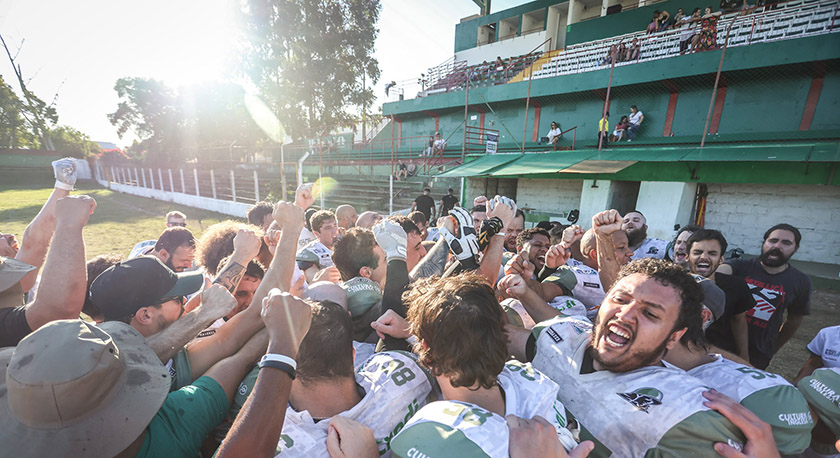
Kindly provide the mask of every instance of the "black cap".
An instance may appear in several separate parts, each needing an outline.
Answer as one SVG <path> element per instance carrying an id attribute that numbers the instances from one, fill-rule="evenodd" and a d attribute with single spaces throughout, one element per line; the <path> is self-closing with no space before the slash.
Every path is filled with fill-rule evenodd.
<path id="1" fill-rule="evenodd" d="M 202 271 L 175 273 L 154 256 L 141 256 L 130 260 L 118 263 L 107 269 L 94 280 L 90 288 L 90 299 L 101 311 L 106 321 L 122 319 L 132 315 L 141 308 L 159 304 L 163 299 L 189 295 L 199 290 L 203 283 Z"/>

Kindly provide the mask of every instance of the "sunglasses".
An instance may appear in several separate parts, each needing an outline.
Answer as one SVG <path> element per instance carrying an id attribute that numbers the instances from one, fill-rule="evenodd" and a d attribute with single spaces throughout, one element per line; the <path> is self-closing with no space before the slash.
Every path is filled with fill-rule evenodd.
<path id="1" fill-rule="evenodd" d="M 184 222 L 171 222 L 167 224 L 171 227 L 186 227 L 187 224 Z"/>
<path id="2" fill-rule="evenodd" d="M 176 296 L 178 297 L 173 297 L 165 298 L 161 299 L 160 304 L 163 304 L 174 300 L 179 302 L 179 305 L 183 307 L 186 303 L 188 299 L 184 296 Z"/>

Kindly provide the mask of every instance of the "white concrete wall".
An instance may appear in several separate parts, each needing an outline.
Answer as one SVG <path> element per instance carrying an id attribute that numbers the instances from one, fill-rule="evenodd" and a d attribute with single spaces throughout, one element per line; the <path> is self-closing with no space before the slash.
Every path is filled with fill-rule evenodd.
<path id="1" fill-rule="evenodd" d="M 592 217 L 599 212 L 603 211 L 608 208 L 611 197 L 611 180 L 597 180 L 597 186 L 593 188 L 593 184 L 596 184 L 595 180 L 583 180 L 581 188 L 580 209 L 580 214 L 578 224 L 585 229 L 591 227 Z"/>
<path id="2" fill-rule="evenodd" d="M 516 196 L 517 206 L 534 208 L 536 212 L 557 213 L 566 213 L 575 209 L 579 209 L 581 201 L 581 191 L 583 180 L 539 179 L 519 179 Z"/>
<path id="3" fill-rule="evenodd" d="M 240 218 L 245 218 L 247 212 L 251 205 L 238 202 L 227 201 L 176 192 L 163 191 L 159 189 L 153 189 L 145 187 L 122 184 L 107 180 L 104 173 L 101 173 L 101 168 L 97 168 L 96 181 L 101 185 L 114 191 L 164 201 L 171 202 L 195 208 L 213 211 Z M 158 178 L 155 175 L 155 186 L 161 186 L 157 182 Z M 180 177 L 176 178 L 172 177 L 178 182 L 180 182 Z M 168 180 L 168 173 L 165 178 Z"/>
<path id="4" fill-rule="evenodd" d="M 484 61 L 491 62 L 495 61 L 497 57 L 508 58 L 527 54 L 547 39 L 546 31 L 541 31 L 528 34 L 523 36 L 511 38 L 457 52 L 455 55 L 455 61 L 467 61 L 468 65 L 475 65 L 483 63 Z M 547 43 L 542 51 L 549 51 Z"/>
<path id="5" fill-rule="evenodd" d="M 675 223 L 684 226 L 690 222 L 692 206 L 696 193 L 696 183 L 670 182 L 641 182 L 636 208 L 646 216 L 648 229 L 648 236 L 671 241 L 676 233 L 674 229 Z"/>
<path id="6" fill-rule="evenodd" d="M 721 230 L 732 248 L 739 247 L 749 254 L 759 254 L 764 232 L 777 223 L 788 223 L 798 228 L 802 234 L 802 242 L 793 259 L 833 264 L 840 264 L 840 186 L 749 184 L 709 184 L 705 227 Z"/>

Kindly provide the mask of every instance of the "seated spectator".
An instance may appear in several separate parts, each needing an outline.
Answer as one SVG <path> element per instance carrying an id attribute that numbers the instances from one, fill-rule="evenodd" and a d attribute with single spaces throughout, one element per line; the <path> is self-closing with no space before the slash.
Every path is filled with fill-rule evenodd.
<path id="1" fill-rule="evenodd" d="M 557 122 L 551 121 L 550 129 L 546 135 L 548 141 L 552 146 L 555 151 L 558 149 L 558 142 L 562 137 L 562 130 Z"/>
<path id="2" fill-rule="evenodd" d="M 407 167 L 404 163 L 400 162 L 398 164 L 398 169 L 395 175 L 396 179 L 399 181 L 406 179 L 407 179 L 408 175 L 408 169 Z"/>
<path id="3" fill-rule="evenodd" d="M 627 52 L 627 48 L 623 41 L 618 44 L 616 61 L 617 63 L 626 61 L 625 60 L 625 59 Z"/>
<path id="4" fill-rule="evenodd" d="M 616 58 L 617 51 L 618 47 L 614 44 L 612 45 L 611 45 L 605 57 L 601 60 L 600 65 L 609 65 L 613 63 L 613 62 Z"/>
<path id="5" fill-rule="evenodd" d="M 166 214 L 166 227 L 186 227 L 186 215 L 179 211 L 172 211 Z"/>
<path id="6" fill-rule="evenodd" d="M 620 121 L 616 125 L 616 127 L 612 135 L 611 141 L 620 141 L 623 137 L 629 124 L 628 116 L 624 115 L 620 119 Z"/>
<path id="7" fill-rule="evenodd" d="M 446 142 L 438 131 L 435 134 L 433 145 L 433 149 L 432 153 L 435 155 L 439 155 L 442 154 L 446 147 Z"/>
<path id="8" fill-rule="evenodd" d="M 636 105 L 630 105 L 631 112 L 628 119 L 629 123 L 626 129 L 626 131 L 628 138 L 628 142 L 632 141 L 635 137 L 635 132 L 640 128 L 642 123 L 644 120 L 644 114 L 640 111 L 638 109 Z"/>

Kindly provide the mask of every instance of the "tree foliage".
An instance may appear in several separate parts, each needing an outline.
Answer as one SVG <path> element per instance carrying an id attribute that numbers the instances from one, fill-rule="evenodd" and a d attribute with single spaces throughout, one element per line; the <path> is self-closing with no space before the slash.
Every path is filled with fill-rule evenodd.
<path id="1" fill-rule="evenodd" d="M 57 122 L 58 118 L 55 108 L 48 105 L 32 93 L 28 92 L 29 103 L 21 99 L 4 80 L 0 75 L 0 147 L 31 149 L 47 149 L 45 143 L 49 141 L 49 135 L 53 125 Z M 49 125 L 42 125 L 42 122 L 49 122 Z"/>
<path id="2" fill-rule="evenodd" d="M 50 130 L 49 135 L 56 151 L 76 157 L 83 157 L 100 152 L 101 148 L 96 142 L 91 141 L 90 137 L 82 132 L 69 126 L 58 126 Z"/>
<path id="3" fill-rule="evenodd" d="M 374 97 L 371 87 L 378 79 L 380 74 L 377 61 L 373 56 L 380 6 L 379 0 L 246 0 L 244 9 L 246 29 L 246 48 L 243 65 L 246 73 L 259 89 L 266 102 L 272 106 L 289 133 L 296 138 L 309 137 L 327 132 L 333 127 L 340 125 L 351 126 L 358 115 L 369 108 Z"/>

